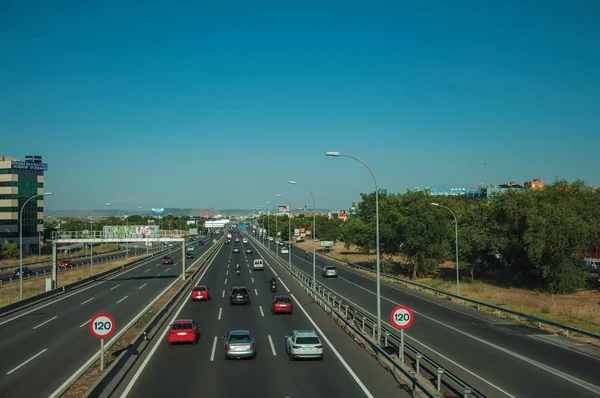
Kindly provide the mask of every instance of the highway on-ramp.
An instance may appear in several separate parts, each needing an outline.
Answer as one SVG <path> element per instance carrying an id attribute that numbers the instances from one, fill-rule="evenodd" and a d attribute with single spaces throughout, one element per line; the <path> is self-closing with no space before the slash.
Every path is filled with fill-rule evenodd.
<path id="1" fill-rule="evenodd" d="M 278 291 L 273 294 L 269 288 L 269 280 L 274 274 L 268 264 L 263 271 L 252 271 L 253 258 L 260 258 L 260 253 L 244 254 L 245 245 L 233 242 L 224 246 L 196 283 L 209 287 L 212 297 L 211 301 L 197 302 L 186 301 L 172 319 L 192 319 L 198 321 L 201 337 L 196 345 L 167 345 L 166 328 L 152 347 L 147 348 L 150 352 L 138 368 L 129 372 L 133 376 L 112 396 L 129 397 L 186 396 L 267 398 L 344 397 L 402 397 L 408 395 L 382 367 L 338 326 L 287 276 L 280 276 Z M 321 339 L 325 340 L 323 361 L 290 361 L 284 349 L 284 336 L 295 329 L 315 330 L 319 326 Z M 223 335 L 234 329 L 249 329 L 254 333 L 257 343 L 258 358 L 243 360 L 225 360 Z M 273 295 L 293 295 L 294 315 L 272 315 L 270 306 Z M 230 306 L 228 292 L 235 285 L 245 285 L 250 292 L 251 305 Z M 235 264 L 240 264 L 242 271 L 240 276 L 235 275 Z M 231 252 L 235 245 L 242 249 L 240 254 Z"/>
<path id="2" fill-rule="evenodd" d="M 174 259 L 174 264 L 160 264 L 164 254 L 158 254 L 113 276 L 100 279 L 92 284 L 62 295 L 16 313 L 0 318 L 0 394 L 3 398 L 48 397 L 60 386 L 99 349 L 99 341 L 91 335 L 88 327 L 91 317 L 98 313 L 107 313 L 114 316 L 117 331 L 126 325 L 163 291 L 181 275 L 181 246 L 170 249 L 168 255 Z M 186 266 L 190 265 L 213 243 L 204 238 L 205 245 L 199 246 L 199 241 L 192 243 L 196 247 L 195 258 L 186 260 Z"/>
<path id="3" fill-rule="evenodd" d="M 579 343 L 455 303 L 393 283 L 382 281 L 382 319 L 388 321 L 391 310 L 398 304 L 409 306 L 415 313 L 415 320 L 406 334 L 409 343 L 413 343 L 426 354 L 489 397 L 600 397 L 600 349 L 588 344 Z M 342 266 L 317 255 L 316 264 L 316 274 L 318 282 L 347 298 L 372 314 L 376 312 L 375 280 L 372 275 Z M 306 260 L 305 251 L 293 246 L 292 263 L 312 276 L 312 253 Z M 339 272 L 339 278 L 323 278 L 320 271 L 324 265 L 337 265 Z M 283 261 L 288 262 L 288 254 L 277 253 Z M 271 251 L 277 250 L 271 241 Z M 387 323 L 388 329 L 394 329 Z"/>

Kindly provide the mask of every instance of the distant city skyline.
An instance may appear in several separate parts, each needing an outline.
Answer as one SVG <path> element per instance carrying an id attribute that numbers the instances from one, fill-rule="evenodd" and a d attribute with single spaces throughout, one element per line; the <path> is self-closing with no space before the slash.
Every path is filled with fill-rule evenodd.
<path id="1" fill-rule="evenodd" d="M 353 159 L 324 157 L 326 151 L 338 151 L 359 157 L 372 168 L 380 188 L 396 193 L 428 186 L 465 187 L 539 178 L 550 184 L 556 177 L 599 185 L 598 160 L 600 113 L 600 57 L 596 50 L 600 29 L 600 2 L 501 2 L 378 2 L 360 3 L 305 2 L 301 8 L 285 2 L 190 2 L 173 7 L 171 3 L 135 0 L 117 3 L 109 0 L 84 2 L 75 6 L 11 2 L 0 14 L 3 55 L 0 98 L 2 154 L 23 159 L 27 155 L 42 155 L 47 166 L 45 189 L 54 194 L 44 202 L 45 210 L 101 208 L 107 202 L 124 209 L 161 207 L 255 208 L 268 202 L 285 203 L 274 195 L 288 196 L 293 208 L 313 204 L 307 190 L 286 183 L 292 179 L 312 189 L 318 209 L 342 209 L 375 189 L 370 173 Z"/>

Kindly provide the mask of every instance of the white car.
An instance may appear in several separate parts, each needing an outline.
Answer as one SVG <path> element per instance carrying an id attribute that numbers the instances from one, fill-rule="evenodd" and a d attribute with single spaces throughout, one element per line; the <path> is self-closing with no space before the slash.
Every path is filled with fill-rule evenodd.
<path id="1" fill-rule="evenodd" d="M 286 350 L 291 360 L 302 358 L 316 358 L 319 360 L 323 360 L 323 344 L 315 331 L 309 330 L 294 330 L 291 334 L 285 336 L 285 344 Z"/>
<path id="2" fill-rule="evenodd" d="M 249 244 L 248 239 L 244 238 L 242 241 L 243 244 L 248 244 L 248 242 Z"/>
<path id="3" fill-rule="evenodd" d="M 262 259 L 255 259 L 253 262 L 253 270 L 255 271 L 260 270 L 264 270 L 264 266 L 263 261 Z"/>
<path id="4" fill-rule="evenodd" d="M 283 247 L 280 252 L 282 254 L 289 254 L 289 252 L 288 248 Z"/>

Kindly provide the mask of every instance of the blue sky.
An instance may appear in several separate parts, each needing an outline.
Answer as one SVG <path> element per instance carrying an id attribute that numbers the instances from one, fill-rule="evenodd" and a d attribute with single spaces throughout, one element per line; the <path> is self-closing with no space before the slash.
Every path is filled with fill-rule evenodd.
<path id="1" fill-rule="evenodd" d="M 372 179 L 364 167 L 351 159 L 325 158 L 325 151 L 341 151 L 364 159 L 376 174 L 380 187 L 392 192 L 431 185 L 458 187 L 532 179 L 579 178 L 600 185 L 599 159 L 600 137 L 600 2 L 594 1 L 296 1 L 35 1 L 5 0 L 0 5 L 0 109 L 1 152 L 9 156 L 42 155 L 49 166 L 46 189 L 55 194 L 45 202 L 49 210 L 101 208 L 106 201 L 121 209 L 164 207 L 256 208 L 266 201 L 276 202 L 276 192 L 291 198 L 294 208 L 311 201 L 305 190 L 286 184 L 291 179 L 312 188 L 319 208 L 346 208 L 364 192 L 373 191 Z"/>

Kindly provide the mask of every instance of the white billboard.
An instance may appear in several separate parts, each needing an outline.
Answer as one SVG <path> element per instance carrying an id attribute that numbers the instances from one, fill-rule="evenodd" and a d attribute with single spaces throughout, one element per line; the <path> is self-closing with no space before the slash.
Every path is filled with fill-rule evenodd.
<path id="1" fill-rule="evenodd" d="M 209 221 L 205 221 L 205 224 L 204 224 L 206 228 L 222 228 L 229 223 L 230 223 L 230 220 L 226 219 L 222 219 L 224 220 L 217 220 Z"/>
<path id="2" fill-rule="evenodd" d="M 158 226 L 148 225 L 142 226 L 103 226 L 103 239 L 128 238 L 160 238 L 160 232 Z"/>

